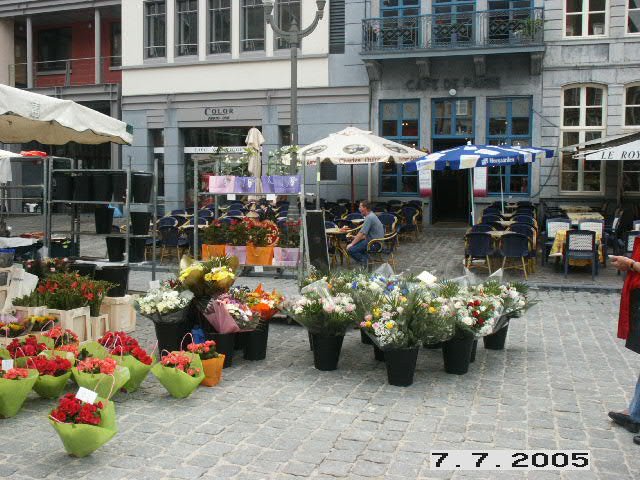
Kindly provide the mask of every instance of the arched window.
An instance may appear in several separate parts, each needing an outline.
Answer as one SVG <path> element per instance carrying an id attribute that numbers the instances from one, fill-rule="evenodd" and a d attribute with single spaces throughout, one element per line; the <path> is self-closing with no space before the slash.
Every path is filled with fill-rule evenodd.
<path id="1" fill-rule="evenodd" d="M 605 86 L 593 84 L 585 85 L 574 85 L 567 85 L 562 92 L 562 100 L 561 147 L 583 143 L 603 137 L 606 127 L 606 95 L 607 91 Z M 600 161 L 590 161 L 574 158 L 572 152 L 563 152 L 561 159 L 559 188 L 562 193 L 599 192 L 604 192 L 604 163 Z"/>

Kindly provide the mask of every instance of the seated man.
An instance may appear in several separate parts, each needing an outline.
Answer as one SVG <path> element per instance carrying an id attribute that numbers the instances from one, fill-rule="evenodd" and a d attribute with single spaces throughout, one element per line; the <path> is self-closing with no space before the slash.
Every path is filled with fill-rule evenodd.
<path id="1" fill-rule="evenodd" d="M 376 215 L 371 210 L 368 201 L 361 201 L 359 207 L 360 213 L 365 217 L 362 228 L 358 232 L 351 242 L 347 247 L 348 254 L 359 264 L 365 264 L 368 258 L 367 249 L 368 242 L 373 239 L 383 238 L 385 235 L 384 227 Z"/>

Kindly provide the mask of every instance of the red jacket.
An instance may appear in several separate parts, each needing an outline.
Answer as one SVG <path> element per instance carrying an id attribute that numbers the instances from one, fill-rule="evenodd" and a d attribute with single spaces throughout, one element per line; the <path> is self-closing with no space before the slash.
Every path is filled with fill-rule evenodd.
<path id="1" fill-rule="evenodd" d="M 640 354 L 640 273 L 628 271 L 623 287 L 621 299 L 617 334 L 619 338 L 626 340 L 626 347 Z M 636 238 L 634 244 L 633 252 L 631 258 L 640 263 L 640 238 Z"/>

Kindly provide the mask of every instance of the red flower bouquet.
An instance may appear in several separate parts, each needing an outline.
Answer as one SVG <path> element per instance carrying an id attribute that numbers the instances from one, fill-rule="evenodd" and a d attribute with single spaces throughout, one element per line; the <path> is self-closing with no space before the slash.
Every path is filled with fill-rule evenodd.
<path id="1" fill-rule="evenodd" d="M 33 357 L 48 349 L 47 345 L 44 343 L 39 343 L 35 336 L 29 335 L 22 341 L 15 339 L 6 347 L 12 359 L 16 359 L 16 364 L 20 367 L 25 367 L 27 364 L 27 357 Z"/>
<path id="2" fill-rule="evenodd" d="M 85 403 L 76 398 L 74 394 L 69 393 L 60 398 L 57 407 L 50 412 L 50 422 L 60 437 L 67 452 L 73 456 L 82 457 L 87 456 L 109 441 L 117 432 L 115 417 L 115 409 L 112 401 L 101 399 L 94 404 Z"/>
<path id="3" fill-rule="evenodd" d="M 101 398 L 109 399 L 123 387 L 130 378 L 130 372 L 128 368 L 118 365 L 115 359 L 109 357 L 105 358 L 101 358 L 91 356 L 79 361 L 76 367 L 72 368 L 73 376 L 79 386 L 96 391 Z"/>
<path id="4" fill-rule="evenodd" d="M 39 376 L 33 387 L 34 391 L 43 398 L 51 399 L 59 397 L 66 385 L 71 375 L 72 364 L 69 360 L 63 357 L 55 355 L 51 356 L 39 355 L 28 360 L 28 366 L 35 369 L 39 372 Z"/>
<path id="5" fill-rule="evenodd" d="M 164 357 L 160 363 L 156 363 L 151 370 L 161 383 L 169 392 L 173 396 L 177 398 L 186 398 L 195 390 L 205 377 L 203 372 L 202 363 L 199 356 L 195 353 L 179 352 L 171 352 Z"/>
<path id="6" fill-rule="evenodd" d="M 28 369 L 22 368 L 13 368 L 7 371 L 0 370 L 0 378 L 3 378 L 9 380 L 24 379 L 28 378 L 30 373 Z"/>
<path id="7" fill-rule="evenodd" d="M 19 411 L 36 381 L 38 377 L 38 372 L 34 370 L 30 370 L 22 368 L 14 368 L 4 371 L 0 369 L 0 418 L 7 418 L 16 415 Z"/>
<path id="8" fill-rule="evenodd" d="M 129 393 L 138 389 L 147 376 L 155 359 L 147 353 L 139 344 L 137 340 L 123 332 L 108 332 L 97 341 L 106 348 L 118 364 L 128 368 L 130 373 L 130 378 L 123 388 Z"/>
<path id="9" fill-rule="evenodd" d="M 112 375 L 115 371 L 117 365 L 116 361 L 112 358 L 108 358 L 102 359 L 92 357 L 88 357 L 87 359 L 79 362 L 76 369 L 80 372 L 94 374 L 101 374 Z"/>
<path id="10" fill-rule="evenodd" d="M 64 345 L 77 345 L 79 341 L 78 335 L 71 330 L 65 329 L 59 326 L 54 326 L 53 328 L 43 333 L 44 338 L 49 340 L 44 340 L 51 345 L 49 347 L 58 349 Z"/>
<path id="11" fill-rule="evenodd" d="M 171 352 L 164 357 L 161 361 L 161 364 L 166 367 L 173 368 L 186 373 L 191 377 L 195 377 L 199 375 L 201 370 L 198 368 L 190 366 L 193 358 L 180 352 Z"/>

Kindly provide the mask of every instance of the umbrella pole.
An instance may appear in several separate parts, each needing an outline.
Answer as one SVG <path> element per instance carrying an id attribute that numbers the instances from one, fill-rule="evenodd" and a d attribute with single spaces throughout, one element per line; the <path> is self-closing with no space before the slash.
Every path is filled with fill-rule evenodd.
<path id="1" fill-rule="evenodd" d="M 372 164 L 368 163 L 370 164 L 367 164 L 367 201 L 371 203 L 371 196 L 372 198 L 371 191 L 371 186 L 372 168 Z"/>
<path id="2" fill-rule="evenodd" d="M 355 201 L 355 193 L 354 178 L 353 174 L 354 170 L 354 166 L 352 165 L 350 166 L 351 180 L 351 205 L 350 212 L 354 211 L 353 210 L 353 206 Z"/>
<path id="3" fill-rule="evenodd" d="M 469 190 L 471 209 L 471 221 L 470 223 L 472 226 L 475 222 L 475 211 L 473 189 L 473 169 L 469 169 Z"/>
<path id="4" fill-rule="evenodd" d="M 503 167 L 498 167 L 500 168 L 500 172 L 499 176 L 500 180 L 501 203 L 501 211 L 503 215 L 504 213 L 504 200 L 503 181 L 502 173 L 501 168 Z"/>
<path id="5" fill-rule="evenodd" d="M 321 178 L 320 171 L 320 163 L 317 163 L 316 182 L 316 209 L 320 211 L 320 176 Z"/>

